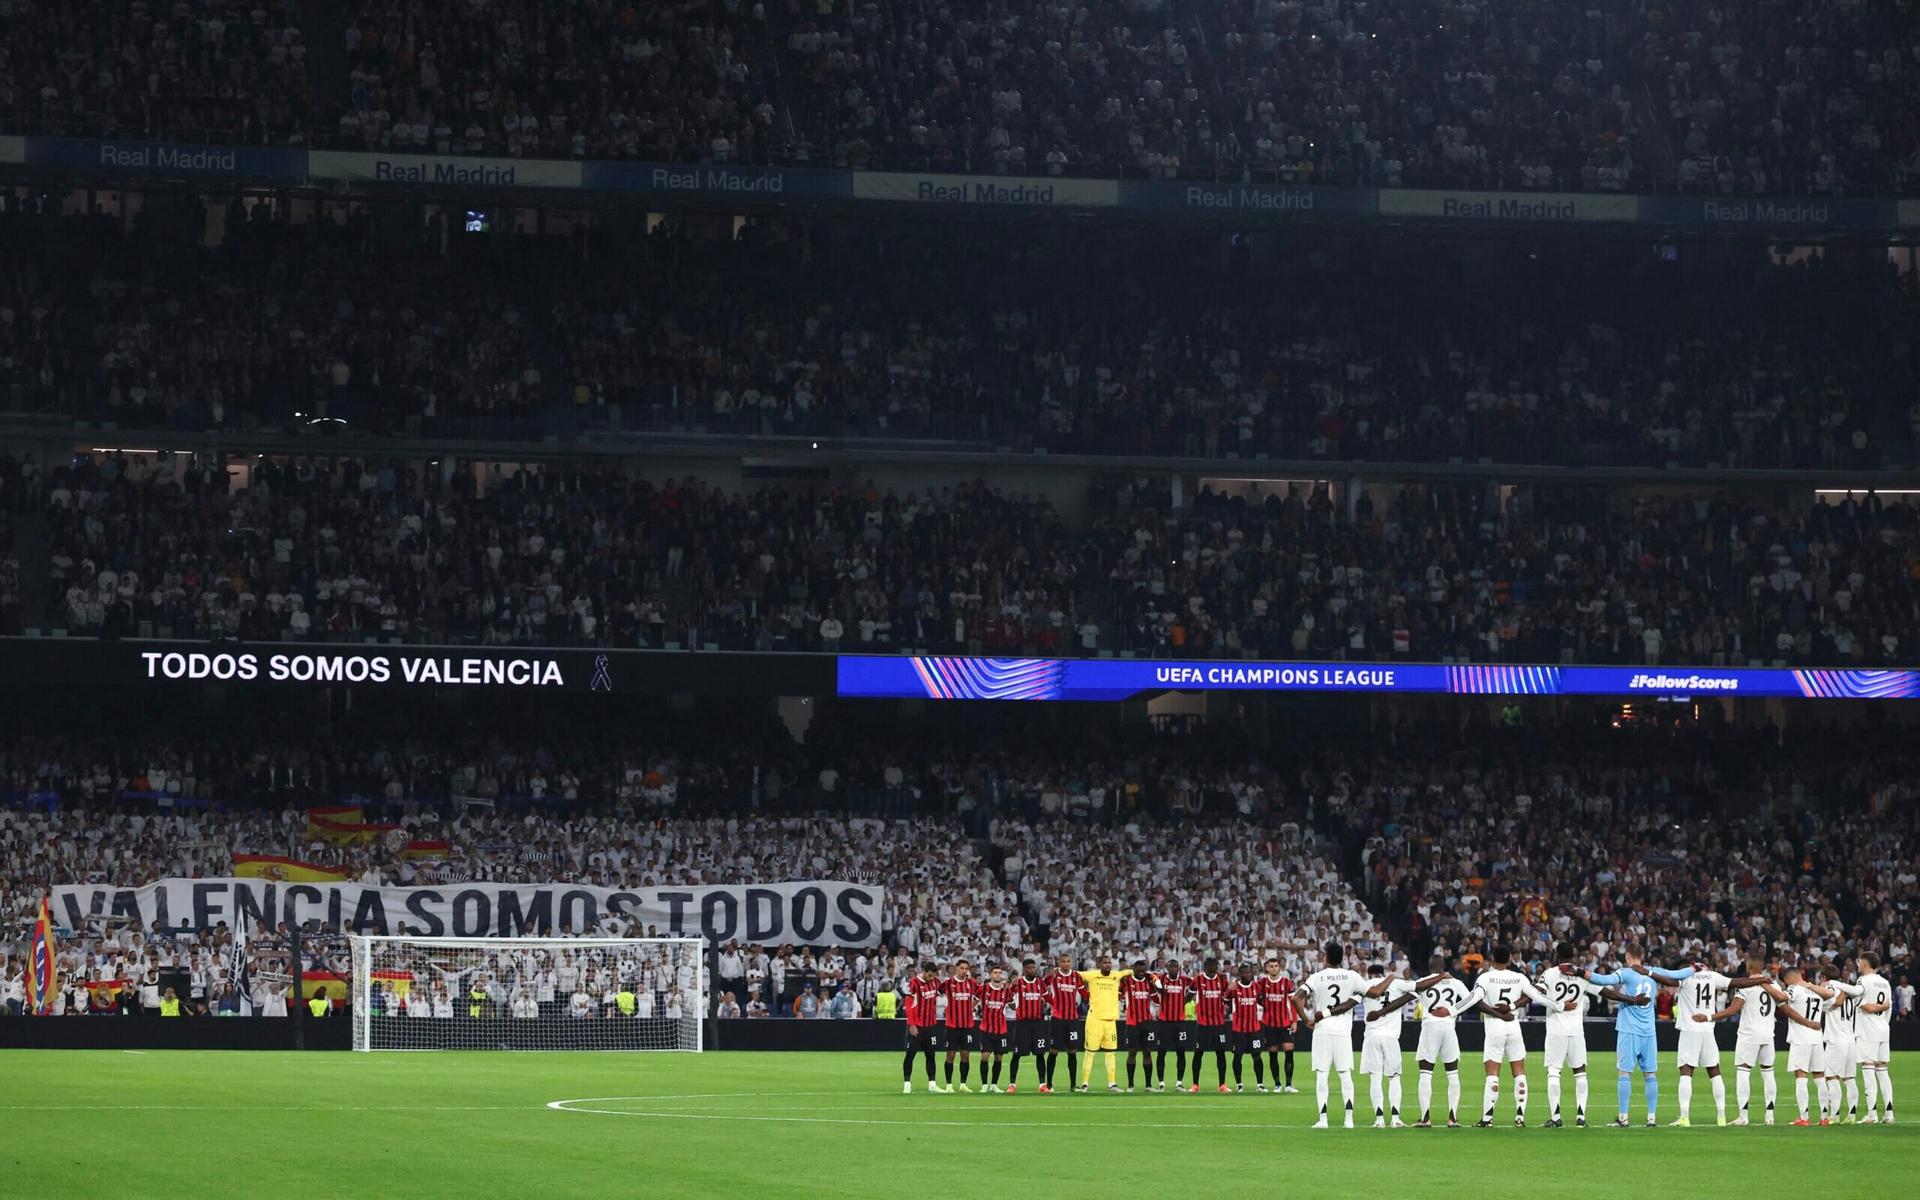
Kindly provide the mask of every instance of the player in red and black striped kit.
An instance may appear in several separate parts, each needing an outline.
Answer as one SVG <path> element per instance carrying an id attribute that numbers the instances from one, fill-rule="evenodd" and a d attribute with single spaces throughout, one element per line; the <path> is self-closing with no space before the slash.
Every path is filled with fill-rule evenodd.
<path id="1" fill-rule="evenodd" d="M 1148 973 L 1146 960 L 1139 960 L 1132 965 L 1132 974 L 1121 982 L 1119 992 L 1125 1022 L 1119 1031 L 1121 1048 L 1126 1051 L 1127 1093 L 1134 1092 L 1137 1059 L 1145 1059 L 1147 1079 L 1146 1085 L 1150 1090 L 1154 1083 L 1153 1051 L 1158 1040 L 1156 1022 L 1159 994 L 1162 984 L 1159 977 Z"/>
<path id="2" fill-rule="evenodd" d="M 1266 1046 L 1269 1062 L 1269 1073 L 1276 1093 L 1293 1093 L 1295 1038 L 1299 1022 L 1299 1012 L 1295 1000 L 1295 982 L 1281 974 L 1281 965 L 1278 959 L 1269 959 L 1265 964 L 1265 974 L 1260 978 L 1265 1000 L 1263 1018 L 1266 1028 Z M 1284 1052 L 1285 1085 L 1281 1083 L 1280 1054 Z"/>
<path id="3" fill-rule="evenodd" d="M 927 961 L 920 965 L 921 974 L 906 981 L 903 991 L 906 1025 L 906 1045 L 903 1065 L 904 1091 L 910 1092 L 914 1056 L 918 1053 L 924 1056 L 927 1091 L 938 1092 L 943 1090 L 935 1078 L 935 1052 L 939 1047 L 938 1002 L 942 989 L 935 962 Z"/>
<path id="4" fill-rule="evenodd" d="M 998 1092 L 1003 1060 L 1011 1046 L 1008 1009 L 1013 1006 L 1014 992 L 1006 982 L 1004 967 L 995 966 L 990 969 L 986 983 L 980 989 L 979 1033 L 980 1037 L 982 1092 Z"/>
<path id="5" fill-rule="evenodd" d="M 1234 1091 L 1244 1091 L 1243 1062 L 1248 1055 L 1252 1057 L 1258 1091 L 1266 1092 L 1261 1059 L 1264 998 L 1264 987 L 1256 977 L 1251 963 L 1243 963 L 1239 969 L 1237 981 L 1230 987 L 1228 995 L 1234 1051 L 1233 1056 Z"/>
<path id="6" fill-rule="evenodd" d="M 980 998 L 981 982 L 971 975 L 971 966 L 969 960 L 959 959 L 953 965 L 954 974 L 942 983 L 942 990 L 947 999 L 945 1019 L 946 1028 L 943 1039 L 946 1049 L 945 1076 L 948 1089 L 952 1090 L 956 1056 L 960 1059 L 960 1075 L 959 1092 L 973 1092 L 968 1082 L 973 1050 L 978 1046 L 977 1017 L 976 1006 Z"/>
<path id="7" fill-rule="evenodd" d="M 1050 1024 L 1047 1015 L 1047 984 L 1039 975 L 1036 960 L 1029 958 L 1022 961 L 1022 973 L 1010 983 L 1016 1008 L 1012 1024 L 1012 1051 L 1007 1094 L 1017 1093 L 1017 1082 L 1022 1056 L 1035 1056 L 1036 1070 L 1045 1075 L 1042 1057 L 1051 1043 Z"/>
<path id="8" fill-rule="evenodd" d="M 1183 1091 L 1187 1054 L 1191 1047 L 1193 1028 L 1187 1019 L 1186 1005 L 1191 989 L 1191 977 L 1184 975 L 1178 962 L 1169 962 L 1166 969 L 1159 977 L 1161 981 L 1156 1062 L 1157 1091 L 1165 1091 L 1166 1064 L 1168 1052 L 1173 1054 L 1176 1079 L 1175 1091 Z"/>
<path id="9" fill-rule="evenodd" d="M 1203 1057 L 1209 1050 L 1215 1054 L 1218 1092 L 1228 1092 L 1226 1051 L 1229 1043 L 1227 992 L 1231 981 L 1219 972 L 1218 959 L 1210 957 L 1204 960 L 1202 972 L 1191 979 L 1196 1021 L 1190 1093 L 1198 1093 Z"/>
<path id="10" fill-rule="evenodd" d="M 1071 955 L 1063 955 L 1057 957 L 1055 970 L 1046 977 L 1050 1013 L 1053 1023 L 1053 1033 L 1045 1059 L 1041 1092 L 1051 1094 L 1058 1056 L 1063 1052 L 1068 1056 L 1069 1087 L 1077 1072 L 1077 1053 L 1082 1039 L 1081 1008 L 1089 993 L 1088 984 L 1073 967 Z"/>

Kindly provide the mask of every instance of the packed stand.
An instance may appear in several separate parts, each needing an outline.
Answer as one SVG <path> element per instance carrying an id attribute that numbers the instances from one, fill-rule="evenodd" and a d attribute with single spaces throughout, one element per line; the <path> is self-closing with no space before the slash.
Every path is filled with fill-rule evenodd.
<path id="1" fill-rule="evenodd" d="M 1355 8 L 1253 0 L 1217 5 L 1151 0 L 1095 8 L 994 3 L 937 6 L 924 0 L 751 4 L 694 0 L 639 6 L 592 0 L 555 9 L 521 0 L 430 0 L 400 10 L 382 5 L 237 7 L 214 0 L 177 4 L 163 17 L 139 0 L 92 6 L 82 15 L 40 0 L 0 3 L 0 128 L 17 132 L 531 157 L 835 165 L 895 169 L 1591 191 L 1685 189 L 1726 193 L 1879 194 L 1920 180 L 1914 110 L 1920 63 L 1910 0 L 1723 6 L 1690 0 L 1616 14 L 1561 0 L 1500 6 L 1433 0 Z"/>
<path id="2" fill-rule="evenodd" d="M 1166 482 L 1118 479 L 1092 488 L 1083 529 L 1073 528 L 1044 496 L 1009 495 L 980 483 L 899 495 L 876 488 L 727 492 L 698 483 L 566 470 L 496 474 L 403 461 L 255 460 L 243 490 L 215 460 L 156 462 L 110 455 L 50 473 L 42 513 L 50 540 L 47 625 L 93 635 L 272 640 L 844 651 L 904 648 L 981 653 L 1089 654 L 1114 649 L 1167 657 L 1739 665 L 1911 665 L 1920 653 L 1920 511 L 1909 497 L 1830 496 L 1797 512 L 1722 494 L 1668 497 L 1550 486 L 1367 486 L 1339 498 L 1325 485 L 1205 490 L 1175 511 Z"/>
<path id="3" fill-rule="evenodd" d="M 557 7 L 528 0 L 429 0 L 404 8 L 362 0 L 343 13 L 349 96 L 327 143 L 345 148 L 506 157 L 765 162 L 777 122 L 766 5 L 689 0 L 635 5 L 596 0 Z"/>
<path id="4" fill-rule="evenodd" d="M 1430 948 L 1461 956 L 1482 955 L 1501 941 L 1528 958 L 1546 958 L 1555 941 L 1614 948 L 1633 941 L 1659 948 L 1665 958 L 1733 965 L 1752 947 L 1783 961 L 1835 960 L 1871 949 L 1897 975 L 1913 975 L 1920 918 L 1912 899 L 1920 873 L 1911 738 L 1905 729 L 1717 729 L 1711 738 L 1687 739 L 1652 731 L 1622 746 L 1620 732 L 1581 745 L 1554 738 L 1543 745 L 1523 726 L 1500 730 L 1404 732 L 1370 756 L 1356 756 L 1342 787 L 1329 796 L 1331 822 L 1360 873 L 1367 899 L 1419 957 Z"/>
<path id="5" fill-rule="evenodd" d="M 1909 461 L 1920 434 L 1915 357 L 1886 353 L 1919 316 L 1914 288 L 1872 254 L 1833 253 L 1778 266 L 1764 246 L 1681 248 L 1671 262 L 1632 246 L 1272 243 L 1227 245 L 1217 232 L 1011 230 L 988 247 L 946 226 L 764 223 L 726 240 L 614 224 L 559 237 L 501 235 L 471 247 L 443 214 L 414 230 L 354 219 L 285 225 L 236 200 L 212 214 L 196 199 L 154 200 L 124 233 L 111 220 L 8 213 L 0 227 L 0 389 L 8 405 L 131 429 L 311 431 L 520 439 L 666 430 L 740 435 L 950 439 L 970 446 L 1239 459 L 1398 460 L 1872 469 Z M 216 249 L 202 245 L 210 219 L 225 230 Z M 1286 262 L 1278 283 L 1266 259 Z"/>
<path id="6" fill-rule="evenodd" d="M 7 0 L 0 4 L 0 132 L 249 145 L 305 143 L 314 127 L 315 114 L 309 82 L 303 5 L 289 0 L 269 0 L 242 5 L 231 0 L 177 0 L 170 4 L 126 0 L 70 5 L 51 0 Z"/>

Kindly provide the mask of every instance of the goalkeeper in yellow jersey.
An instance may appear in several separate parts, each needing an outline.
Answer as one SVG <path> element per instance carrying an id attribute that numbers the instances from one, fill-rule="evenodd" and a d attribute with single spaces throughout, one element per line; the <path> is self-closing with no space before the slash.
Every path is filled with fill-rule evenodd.
<path id="1" fill-rule="evenodd" d="M 1088 1004 L 1083 1047 L 1086 1053 L 1077 1091 L 1088 1092 L 1094 1067 L 1095 1052 L 1104 1050 L 1109 1092 L 1119 1092 L 1116 1056 L 1117 1040 L 1116 1022 L 1119 1014 L 1119 995 L 1122 981 L 1132 976 L 1131 969 L 1114 971 L 1111 955 L 1101 955 L 1096 960 L 1096 970 L 1077 972 L 1088 987 Z"/>

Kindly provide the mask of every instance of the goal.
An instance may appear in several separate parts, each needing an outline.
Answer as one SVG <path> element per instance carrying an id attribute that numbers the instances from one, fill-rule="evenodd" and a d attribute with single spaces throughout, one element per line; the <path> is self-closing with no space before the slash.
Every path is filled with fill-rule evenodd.
<path id="1" fill-rule="evenodd" d="M 354 1050 L 702 1050 L 709 984 L 701 939 L 453 938 L 353 936 L 351 1016 Z"/>

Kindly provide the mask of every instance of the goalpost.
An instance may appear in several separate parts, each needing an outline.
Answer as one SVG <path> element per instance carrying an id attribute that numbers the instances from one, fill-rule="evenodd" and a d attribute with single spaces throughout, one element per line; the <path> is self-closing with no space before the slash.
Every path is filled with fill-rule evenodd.
<path id="1" fill-rule="evenodd" d="M 702 1050 L 709 989 L 703 942 L 697 938 L 648 939 L 566 938 L 443 938 L 353 935 L 351 1017 L 353 1050 Z"/>

